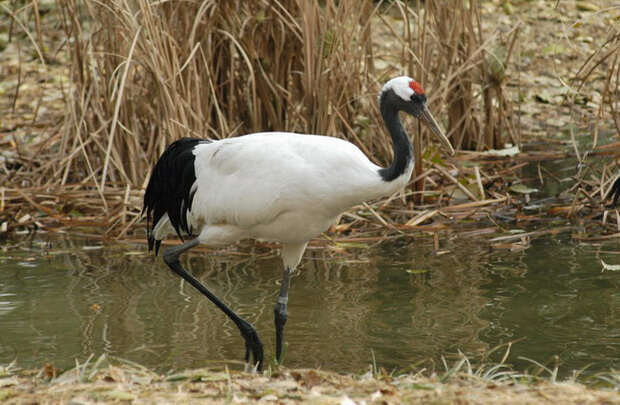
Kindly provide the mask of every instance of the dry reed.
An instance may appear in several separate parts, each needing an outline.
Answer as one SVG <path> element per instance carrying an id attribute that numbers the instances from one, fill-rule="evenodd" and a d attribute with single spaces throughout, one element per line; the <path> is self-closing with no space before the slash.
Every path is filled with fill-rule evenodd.
<path id="1" fill-rule="evenodd" d="M 63 204 L 106 218 L 106 232 L 122 236 L 139 219 L 140 195 L 154 161 L 171 141 L 183 136 L 223 138 L 267 129 L 327 134 L 351 140 L 380 165 L 391 159 L 391 148 L 377 109 L 376 95 L 382 82 L 395 74 L 409 74 L 423 82 L 429 93 L 431 109 L 444 121 L 456 147 L 479 149 L 503 146 L 504 139 L 519 142 L 510 119 L 510 103 L 506 95 L 507 69 L 517 37 L 517 26 L 502 37 L 497 33 L 483 36 L 478 1 L 454 4 L 445 0 L 406 3 L 401 1 L 379 2 L 351 0 L 311 2 L 301 0 L 217 1 L 213 0 L 174 2 L 70 0 L 55 3 L 66 35 L 72 85 L 67 95 L 67 115 L 63 126 L 30 157 L 28 184 L 35 188 L 28 200 L 12 187 L 5 192 L 14 201 L 21 201 L 53 218 L 72 210 L 56 208 L 43 194 L 89 196 L 85 200 Z M 443 186 L 465 188 L 446 171 L 424 168 L 422 154 L 425 134 L 413 129 L 418 161 L 414 193 L 406 193 L 420 203 L 440 203 L 442 198 L 430 198 L 423 188 L 434 189 L 445 198 L 452 194 Z M 42 34 L 37 18 L 29 35 L 34 40 Z M 482 188 L 489 180 L 477 174 L 475 187 Z M 380 202 L 381 207 L 400 204 L 399 198 Z M 31 9 L 37 10 L 38 0 L 31 0 Z M 450 166 L 462 175 L 469 170 Z M 55 209 L 46 211 L 42 201 Z M 435 165 L 449 165 L 434 159 Z"/>
<path id="2" fill-rule="evenodd" d="M 428 1 L 425 9 L 412 9 L 397 1 L 390 6 L 374 5 L 369 1 L 328 1 L 322 4 L 297 1 L 152 3 L 143 0 L 132 2 L 85 2 L 83 9 L 76 3 L 61 3 L 68 21 L 67 34 L 73 37 L 72 63 L 75 94 L 71 116 L 72 131 L 66 131 L 61 156 L 75 156 L 61 165 L 66 179 L 73 161 L 81 156 L 70 152 L 81 148 L 84 161 L 79 166 L 102 186 L 109 181 L 121 181 L 136 185 L 142 184 L 150 166 L 167 144 L 178 137 L 190 135 L 220 138 L 264 130 L 285 130 L 327 134 L 348 138 L 382 161 L 389 159 L 389 139 L 369 135 L 382 127 L 374 101 L 378 85 L 385 77 L 375 72 L 371 24 L 373 17 L 397 8 L 404 22 L 405 37 L 395 31 L 388 45 L 391 52 L 404 56 L 390 69 L 401 73 L 414 72 L 443 98 L 442 103 L 434 103 L 434 109 L 441 111 L 448 100 L 462 85 L 455 83 L 475 70 L 483 70 L 475 76 L 489 76 L 486 56 L 488 43 L 481 42 L 478 6 L 445 7 L 440 1 Z M 449 109 L 455 102 L 464 110 L 458 117 L 460 129 L 464 118 L 476 119 L 474 93 L 469 91 L 468 102 L 450 100 Z M 484 133 L 495 133 L 495 137 L 465 139 L 465 143 L 489 147 L 496 146 L 501 138 L 495 128 L 487 128 Z M 477 84 L 485 94 L 501 84 L 501 78 L 485 78 L 486 82 Z M 462 25 L 453 23 L 455 18 L 467 22 L 470 32 L 447 30 Z M 81 12 L 87 15 L 92 35 L 86 36 Z M 463 41 L 467 42 L 467 56 L 458 57 Z"/>
<path id="3" fill-rule="evenodd" d="M 343 131 L 353 132 L 360 97 L 369 94 L 363 85 L 370 80 L 368 72 L 370 47 L 358 48 L 364 37 L 369 37 L 370 23 L 369 17 L 374 11 L 370 2 L 360 5 L 352 1 L 317 3 L 291 0 L 246 2 L 242 1 L 162 2 L 156 3 L 141 0 L 132 2 L 114 1 L 105 4 L 93 1 L 86 1 L 83 8 L 75 3 L 62 3 L 69 22 L 67 34 L 73 36 L 72 65 L 75 88 L 70 127 L 75 130 L 66 132 L 61 155 L 74 157 L 55 168 L 65 174 L 64 179 L 80 170 L 97 182 L 102 190 L 108 182 L 121 182 L 139 186 L 143 184 L 151 165 L 169 142 L 183 136 L 222 138 L 266 130 L 286 130 L 344 136 Z M 91 27 L 92 34 L 85 40 L 81 12 L 97 27 Z M 371 154 L 376 148 L 371 138 L 361 142 Z M 81 147 L 80 155 L 70 152 Z"/>
<path id="4" fill-rule="evenodd" d="M 477 2 L 448 8 L 443 0 L 410 6 L 401 2 L 342 1 L 308 2 L 298 0 L 153 2 L 138 0 L 130 2 L 112 1 L 59 2 L 64 17 L 66 34 L 71 38 L 71 75 L 74 85 L 66 126 L 51 177 L 62 179 L 61 185 L 78 181 L 95 187 L 105 206 L 104 189 L 112 184 L 129 184 L 132 188 L 144 186 L 150 167 L 169 142 L 183 136 L 222 138 L 266 130 L 279 130 L 326 134 L 350 140 L 383 165 L 390 159 L 391 149 L 388 137 L 374 135 L 383 129 L 374 99 L 380 84 L 392 74 L 413 74 L 430 88 L 432 109 L 439 113 L 447 108 L 451 133 L 457 146 L 477 149 L 503 146 L 503 132 L 513 136 L 508 104 L 502 90 L 507 56 L 500 60 L 490 48 L 494 41 L 483 40 Z M 383 57 L 390 62 L 388 69 L 376 69 L 375 60 Z M 375 34 L 388 32 L 384 43 L 377 44 Z M 424 142 L 416 140 L 419 162 Z M 485 102 L 482 110 L 474 108 L 480 98 Z M 509 38 L 512 46 L 516 37 L 516 29 Z M 415 190 L 423 191 L 423 177 Z M 420 163 L 417 176 L 424 170 Z M 465 24 L 453 24 L 456 18 Z"/>

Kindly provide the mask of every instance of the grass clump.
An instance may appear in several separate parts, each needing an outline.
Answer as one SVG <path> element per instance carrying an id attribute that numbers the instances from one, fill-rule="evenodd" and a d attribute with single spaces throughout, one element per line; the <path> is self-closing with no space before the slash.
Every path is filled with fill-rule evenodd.
<path id="1" fill-rule="evenodd" d="M 53 404 L 72 402 L 80 403 L 126 401 L 141 401 L 157 403 L 219 403 L 265 401 L 279 401 L 290 403 L 397 403 L 419 404 L 439 402 L 449 404 L 521 404 L 525 403 L 548 404 L 602 404 L 618 402 L 618 373 L 609 374 L 616 382 L 601 388 L 589 387 L 574 381 L 557 382 L 550 379 L 519 374 L 502 365 L 475 368 L 467 359 L 462 359 L 442 373 L 425 376 L 423 372 L 398 375 L 384 373 L 356 375 L 345 375 L 321 370 L 276 368 L 264 374 L 248 374 L 231 370 L 227 367 L 214 367 L 167 374 L 159 374 L 126 360 L 102 356 L 52 378 L 45 371 L 16 374 L 0 390 L 0 394 L 8 405 L 29 402 Z"/>

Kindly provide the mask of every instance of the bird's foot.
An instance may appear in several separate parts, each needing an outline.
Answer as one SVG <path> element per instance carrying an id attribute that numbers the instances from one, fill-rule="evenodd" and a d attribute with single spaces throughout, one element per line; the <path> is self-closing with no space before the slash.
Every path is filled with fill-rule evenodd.
<path id="1" fill-rule="evenodd" d="M 250 374 L 259 374 L 258 368 L 258 364 L 254 364 L 254 365 L 251 364 L 246 362 L 244 365 L 244 372 Z"/>
<path id="2" fill-rule="evenodd" d="M 245 360 L 246 364 L 245 371 L 262 371 L 263 363 L 263 345 L 253 325 L 243 320 L 242 319 L 238 326 L 242 336 L 244 338 L 246 347 Z"/>

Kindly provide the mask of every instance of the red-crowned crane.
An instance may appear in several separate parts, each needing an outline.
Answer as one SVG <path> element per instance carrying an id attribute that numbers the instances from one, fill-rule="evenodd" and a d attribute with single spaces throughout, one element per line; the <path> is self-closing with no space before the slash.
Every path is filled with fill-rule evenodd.
<path id="1" fill-rule="evenodd" d="M 392 139 L 394 160 L 389 167 L 383 168 L 374 164 L 352 143 L 334 137 L 280 132 L 266 132 L 219 140 L 184 138 L 173 142 L 162 155 L 153 169 L 144 197 L 144 210 L 147 216 L 147 234 L 149 249 L 158 252 L 161 240 L 174 231 L 185 243 L 164 250 L 164 262 L 176 273 L 202 293 L 227 315 L 239 329 L 246 346 L 245 361 L 260 370 L 263 363 L 263 346 L 254 327 L 239 316 L 182 267 L 179 261 L 180 254 L 200 244 L 219 246 L 233 243 L 244 238 L 254 238 L 281 242 L 281 256 L 284 266 L 282 282 L 274 310 L 276 335 L 276 361 L 281 361 L 283 331 L 287 318 L 289 278 L 300 261 L 309 240 L 317 236 L 334 224 L 345 210 L 362 202 L 391 194 L 403 188 L 409 181 L 413 168 L 412 147 L 397 114 L 402 111 L 422 120 L 453 154 L 454 150 L 427 107 L 425 94 L 421 84 L 408 77 L 402 76 L 389 80 L 383 87 L 379 96 L 380 111 Z"/>

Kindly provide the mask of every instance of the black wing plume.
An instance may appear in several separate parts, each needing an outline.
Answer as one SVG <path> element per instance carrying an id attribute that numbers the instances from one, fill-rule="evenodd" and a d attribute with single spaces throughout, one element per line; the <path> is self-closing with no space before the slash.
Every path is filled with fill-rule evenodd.
<path id="1" fill-rule="evenodd" d="M 190 191 L 196 179 L 193 150 L 199 143 L 210 143 L 210 140 L 194 138 L 182 138 L 169 145 L 157 162 L 152 171 L 145 193 L 143 211 L 147 217 L 147 239 L 150 252 L 154 249 L 157 256 L 161 241 L 156 239 L 153 234 L 154 228 L 161 218 L 167 213 L 170 221 L 180 239 L 184 240 L 182 234 L 191 235 L 192 231 L 187 222 L 187 211 L 191 209 L 192 200 L 195 194 Z"/>

